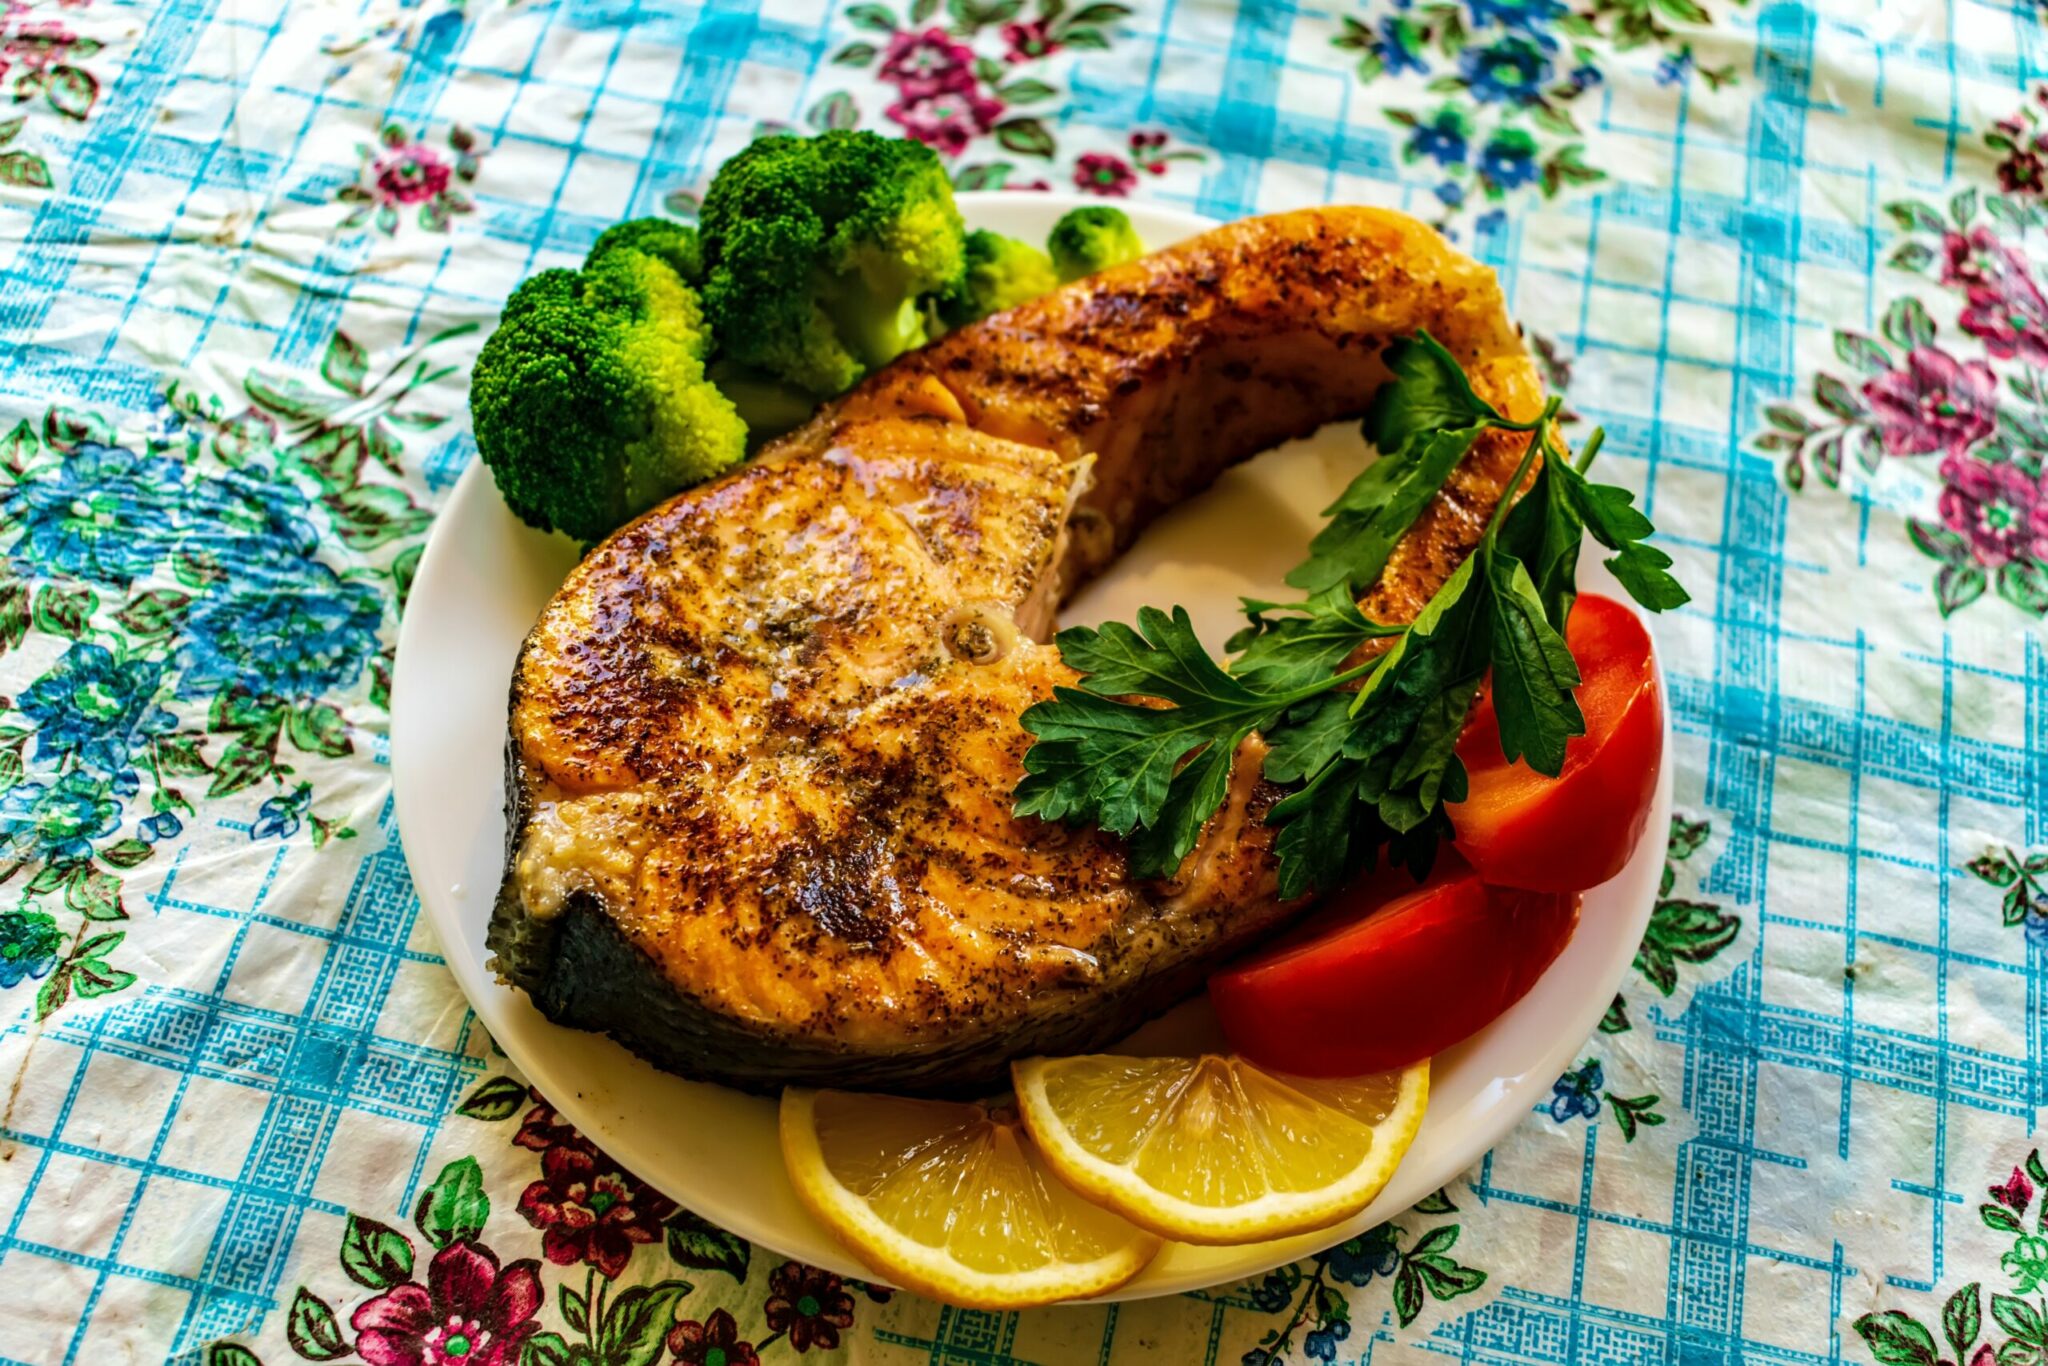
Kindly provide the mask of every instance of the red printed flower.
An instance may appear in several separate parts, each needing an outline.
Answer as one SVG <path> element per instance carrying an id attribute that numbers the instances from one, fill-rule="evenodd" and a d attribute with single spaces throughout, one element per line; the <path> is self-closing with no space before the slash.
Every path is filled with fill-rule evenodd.
<path id="1" fill-rule="evenodd" d="M 409 142 L 392 149 L 375 159 L 371 169 L 378 192 L 387 201 L 409 205 L 437 198 L 448 190 L 452 169 L 425 143 Z"/>
<path id="2" fill-rule="evenodd" d="M 1091 153 L 1078 158 L 1073 177 L 1076 186 L 1085 191 L 1106 197 L 1123 197 L 1137 181 L 1137 175 L 1133 168 L 1121 158 L 1109 154 Z"/>
<path id="3" fill-rule="evenodd" d="M 1989 460 L 1966 454 L 1946 457 L 1940 466 L 1945 485 L 1939 504 L 1944 524 L 1969 542 L 1975 560 L 1986 567 L 1997 567 L 2012 561 L 2033 558 L 2048 559 L 2048 492 L 2043 492 L 2042 481 L 2012 462 Z M 2003 1186 L 1989 1188 L 1992 1196 L 2016 1211 L 2024 1210 L 2033 1190 L 2022 1172 L 2015 1170 L 2012 1179 Z"/>
<path id="4" fill-rule="evenodd" d="M 2030 1204 L 2034 1192 L 2034 1188 L 2022 1168 L 2015 1166 L 2007 1183 L 1990 1187 L 1988 1192 L 1994 1200 L 2016 1213 L 2024 1213 Z"/>
<path id="5" fill-rule="evenodd" d="M 1040 19 L 1027 22 L 1014 22 L 1003 25 L 1001 35 L 1007 46 L 1005 60 L 1011 64 L 1020 64 L 1043 58 L 1059 51 L 1063 45 L 1051 36 L 1047 21 Z"/>
<path id="6" fill-rule="evenodd" d="M 1140 132 L 1129 134 L 1129 143 L 1133 159 L 1148 173 L 1156 175 L 1164 174 L 1167 168 L 1166 162 L 1158 155 L 1168 142 L 1168 136 L 1164 131 Z"/>
<path id="7" fill-rule="evenodd" d="M 2034 365 L 2048 364 L 2048 303 L 2033 278 L 2026 258 L 2017 250 L 2001 243 L 1989 228 L 1980 226 L 1967 235 L 1951 232 L 1944 237 L 1943 285 L 1965 287 L 1966 306 L 1958 320 L 1967 333 L 1982 340 L 1991 354 L 2003 359 L 2019 355 Z"/>
<path id="8" fill-rule="evenodd" d="M 78 41 L 77 37 L 61 24 L 51 20 L 22 23 L 0 46 L 0 55 L 32 72 L 45 72 L 54 64 L 65 60 Z"/>
<path id="9" fill-rule="evenodd" d="M 519 1211 L 531 1224 L 544 1230 L 542 1248 L 547 1259 L 559 1266 L 587 1262 L 608 1278 L 615 1278 L 625 1269 L 635 1244 L 656 1241 L 662 1222 L 676 1212 L 675 1204 L 593 1148 L 563 1144 L 546 1150 L 542 1159 L 542 1179 L 529 1184 L 519 1200 Z"/>
<path id="10" fill-rule="evenodd" d="M 1922 346 L 1908 353 L 1906 368 L 1875 376 L 1863 386 L 1863 395 L 1883 421 L 1882 436 L 1885 453 L 1895 456 L 1944 450 L 1958 455 L 1994 430 L 1996 379 L 1989 365 L 1981 361 L 1961 362 L 1935 346 Z"/>
<path id="11" fill-rule="evenodd" d="M 943 28 L 931 27 L 919 33 L 899 32 L 893 35 L 878 70 L 880 80 L 896 85 L 903 103 L 914 102 L 946 92 L 970 91 L 977 85 L 973 72 L 974 54 L 972 49 L 953 40 Z"/>
<path id="12" fill-rule="evenodd" d="M 358 1306 L 350 1320 L 358 1334 L 354 1350 L 371 1366 L 518 1366 L 522 1343 L 541 1327 L 534 1317 L 543 1300 L 536 1259 L 523 1259 L 501 1269 L 491 1250 L 463 1240 L 439 1250 L 429 1264 L 426 1287 L 410 1281 L 392 1288 Z"/>
<path id="13" fill-rule="evenodd" d="M 728 1311 L 722 1308 L 714 1311 L 704 1322 L 686 1320 L 676 1323 L 667 1336 L 667 1346 L 678 1366 L 758 1366 L 759 1358 L 753 1344 L 739 1340 L 737 1322 Z"/>
<path id="14" fill-rule="evenodd" d="M 535 1088 L 529 1087 L 529 1096 L 535 1103 L 534 1108 L 528 1111 L 512 1141 L 515 1145 L 543 1153 L 553 1147 L 564 1145 L 589 1149 L 593 1146 L 565 1121 L 546 1099 Z"/>
<path id="15" fill-rule="evenodd" d="M 1004 106 L 971 85 L 965 89 L 944 91 L 918 99 L 901 101 L 885 109 L 886 116 L 901 125 L 909 137 L 933 147 L 948 156 L 957 156 L 966 149 L 973 137 L 988 132 Z"/>
<path id="16" fill-rule="evenodd" d="M 839 1345 L 839 1331 L 853 1324 L 853 1302 L 837 1275 L 796 1262 L 786 1262 L 770 1275 L 770 1295 L 763 1309 L 766 1322 L 772 1331 L 786 1333 L 791 1346 L 799 1353 L 817 1347 L 829 1351 Z"/>

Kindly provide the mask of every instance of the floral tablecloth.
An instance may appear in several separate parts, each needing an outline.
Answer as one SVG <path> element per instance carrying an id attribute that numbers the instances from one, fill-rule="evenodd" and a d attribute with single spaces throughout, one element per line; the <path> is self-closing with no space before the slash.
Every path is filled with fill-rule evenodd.
<path id="1" fill-rule="evenodd" d="M 835 1360 L 883 1363 L 1274 1362 L 2039 1363 L 2048 1352 L 2048 1172 L 2035 1146 L 2048 1090 L 2048 484 L 2048 299 L 2043 292 L 2048 43 L 2030 0 L 1804 5 L 1726 0 L 1244 0 L 701 0 L 4 0 L 0 29 L 0 1061 L 0 1357 L 8 1361 L 693 1366 Z M 1609 471 L 1641 488 L 1695 601 L 1658 625 L 1676 719 L 1679 802 L 1662 893 L 1632 973 L 1550 1099 L 1475 1169 L 1389 1225 L 1257 1281 L 1149 1303 L 1013 1314 L 963 1313 L 800 1266 L 679 1210 L 565 1125 L 476 1027 L 420 918 L 392 817 L 386 741 L 393 636 L 436 504 L 470 457 L 463 378 L 509 287 L 629 214 L 692 215 L 708 170 L 765 127 L 901 130 L 940 149 L 961 186 L 1156 198 L 1218 216 L 1336 200 L 1403 205 L 1494 265 L 1577 421 L 1609 428 Z"/>

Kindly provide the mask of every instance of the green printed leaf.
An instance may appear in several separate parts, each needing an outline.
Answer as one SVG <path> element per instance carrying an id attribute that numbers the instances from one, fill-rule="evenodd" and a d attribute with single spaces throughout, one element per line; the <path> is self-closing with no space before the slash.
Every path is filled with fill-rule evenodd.
<path id="1" fill-rule="evenodd" d="M 204 1359 L 205 1366 L 264 1366 L 259 1357 L 248 1348 L 239 1344 L 227 1342 L 214 1342 L 207 1347 Z"/>
<path id="2" fill-rule="evenodd" d="M 490 1203 L 484 1189 L 480 1166 L 474 1157 L 464 1157 L 448 1165 L 421 1196 L 415 1210 L 415 1222 L 421 1233 L 438 1249 L 454 1241 L 472 1239 L 480 1234 L 489 1216 Z"/>
<path id="3" fill-rule="evenodd" d="M 373 1290 L 379 1290 L 411 1280 L 414 1261 L 412 1245 L 401 1233 L 380 1222 L 349 1213 L 340 1252 L 340 1260 L 344 1271 L 354 1281 Z"/>
<path id="4" fill-rule="evenodd" d="M 1019 155 L 1048 158 L 1054 155 L 1057 147 L 1054 138 L 1038 118 L 1023 117 L 1006 120 L 994 126 L 994 131 L 1000 145 L 1006 150 Z M 1074 45 L 1070 36 L 1069 46 Z"/>
<path id="5" fill-rule="evenodd" d="M 2013 1338 L 2039 1346 L 2048 1343 L 2048 1331 L 2040 1314 L 2030 1302 L 2017 1296 L 1993 1293 L 1990 1300 L 1991 1315 L 1998 1325 Z"/>
<path id="6" fill-rule="evenodd" d="M 893 34 L 897 27 L 891 11 L 883 5 L 870 3 L 852 5 L 844 12 L 848 21 L 858 27 L 885 34 Z"/>
<path id="7" fill-rule="evenodd" d="M 364 349 L 343 331 L 337 330 L 330 339 L 321 363 L 321 375 L 329 384 L 355 397 L 362 397 L 368 368 L 368 356 Z"/>
<path id="8" fill-rule="evenodd" d="M 599 1358 L 607 1366 L 651 1366 L 664 1356 L 667 1332 L 674 1322 L 676 1304 L 693 1290 L 690 1282 L 670 1279 L 651 1286 L 632 1286 L 622 1291 L 606 1309 L 597 1342 Z"/>
<path id="9" fill-rule="evenodd" d="M 1981 1330 L 1980 1283 L 1972 1282 L 1954 1292 L 1946 1302 L 1943 1312 L 1943 1330 L 1958 1363 L 1967 1357 Z"/>
<path id="10" fill-rule="evenodd" d="M 88 919 L 96 921 L 114 921 L 128 918 L 121 899 L 122 881 L 118 876 L 98 871 L 88 871 L 71 879 L 66 889 L 66 904 Z M 125 840 L 101 852 L 101 857 L 117 868 L 135 867 L 152 855 L 152 847 L 137 840 Z"/>
<path id="11" fill-rule="evenodd" d="M 433 519 L 431 511 L 416 506 L 407 491 L 390 485 L 361 485 L 327 495 L 321 500 L 334 516 L 336 532 L 351 550 L 366 551 L 395 538 L 414 536 L 423 532 Z"/>
<path id="12" fill-rule="evenodd" d="M 140 592 L 115 613 L 115 620 L 130 634 L 143 639 L 149 639 L 167 634 L 178 626 L 192 601 L 191 595 L 173 589 L 156 588 Z"/>
<path id="13" fill-rule="evenodd" d="M 290 1307 L 287 1324 L 287 1339 L 292 1349 L 302 1357 L 316 1361 L 329 1361 L 348 1355 L 351 1349 L 330 1306 L 304 1286 L 298 1286 Z"/>
<path id="14" fill-rule="evenodd" d="M 289 712 L 288 731 L 291 742 L 301 752 L 336 758 L 352 754 L 353 748 L 347 724 L 337 707 L 324 702 L 309 702 Z"/>
<path id="15" fill-rule="evenodd" d="M 498 1076 L 484 1081 L 457 1106 L 457 1113 L 472 1118 L 494 1122 L 508 1118 L 525 1105 L 528 1095 L 527 1087 L 513 1077 Z"/>
<path id="16" fill-rule="evenodd" d="M 1881 329 L 1886 338 L 1903 348 L 1910 350 L 1926 346 L 1935 338 L 1935 327 L 1926 309 L 1916 298 L 1905 296 L 1894 302 L 1887 310 L 1882 320 Z"/>
<path id="17" fill-rule="evenodd" d="M 550 1331 L 535 1334 L 523 1343 L 520 1350 L 519 1366 L 572 1366 L 573 1360 L 570 1347 L 560 1334 Z"/>
<path id="18" fill-rule="evenodd" d="M 1840 359 L 1866 374 L 1879 374 L 1894 368 L 1890 354 L 1878 343 L 1863 335 L 1845 330 L 1837 330 L 1834 335 L 1834 349 Z"/>
<path id="19" fill-rule="evenodd" d="M 1677 962 L 1705 963 L 1734 941 L 1740 931 L 1740 918 L 1711 903 L 1670 899 L 1658 901 L 1633 964 L 1664 996 L 1671 996 L 1677 987 Z"/>
<path id="20" fill-rule="evenodd" d="M 0 151 L 0 184 L 21 188 L 36 189 L 50 189 L 54 182 L 48 163 L 41 155 L 21 150 Z"/>
<path id="21" fill-rule="evenodd" d="M 558 1288 L 558 1302 L 564 1321 L 571 1330 L 579 1334 L 589 1334 L 588 1314 L 589 1306 L 584 1296 L 564 1281 Z"/>
<path id="22" fill-rule="evenodd" d="M 746 1281 L 751 1249 L 748 1241 L 712 1224 L 689 1210 L 682 1210 L 667 1222 L 666 1243 L 670 1258 L 681 1265 L 701 1270 L 725 1272 L 740 1284 Z"/>
<path id="23" fill-rule="evenodd" d="M 1886 203 L 1883 208 L 1902 231 L 1944 234 L 1948 228 L 1938 213 L 1927 205 L 1911 200 L 1899 200 Z"/>
<path id="24" fill-rule="evenodd" d="M 37 590 L 33 598 L 32 616 L 35 627 L 43 632 L 76 640 L 84 636 L 99 602 L 96 592 L 88 588 L 69 590 L 46 584 Z"/>

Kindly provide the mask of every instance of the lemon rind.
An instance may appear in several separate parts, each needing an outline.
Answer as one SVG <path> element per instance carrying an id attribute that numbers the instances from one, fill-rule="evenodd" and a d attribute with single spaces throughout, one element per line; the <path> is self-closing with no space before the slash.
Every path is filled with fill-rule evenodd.
<path id="1" fill-rule="evenodd" d="M 1430 1071 L 1427 1059 L 1403 1071 L 1402 1088 L 1392 1112 L 1375 1127 L 1376 1141 L 1366 1160 L 1340 1180 L 1308 1193 L 1269 1193 L 1245 1204 L 1221 1208 L 1197 1205 L 1165 1194 L 1141 1180 L 1130 1168 L 1100 1159 L 1079 1146 L 1045 1095 L 1042 1077 L 1045 1066 L 1063 1059 L 1031 1058 L 1012 1064 L 1012 1080 L 1020 1117 L 1043 1159 L 1059 1179 L 1078 1194 L 1165 1239 L 1201 1246 L 1237 1246 L 1326 1229 L 1359 1213 L 1376 1198 L 1405 1157 L 1426 1114 Z M 1287 1085 L 1285 1076 L 1257 1069 L 1279 1085 Z"/>
<path id="2" fill-rule="evenodd" d="M 891 1284 L 962 1308 L 996 1310 L 1024 1309 L 1092 1297 L 1118 1288 L 1136 1277 L 1159 1252 L 1161 1241 L 1149 1233 L 1116 1252 L 1090 1263 L 1061 1263 L 1029 1272 L 992 1276 L 972 1270 L 944 1251 L 909 1240 L 881 1219 L 830 1171 L 818 1142 L 814 1120 L 815 1090 L 788 1088 L 779 1111 L 780 1144 L 790 1181 L 800 1202 L 851 1254 Z"/>

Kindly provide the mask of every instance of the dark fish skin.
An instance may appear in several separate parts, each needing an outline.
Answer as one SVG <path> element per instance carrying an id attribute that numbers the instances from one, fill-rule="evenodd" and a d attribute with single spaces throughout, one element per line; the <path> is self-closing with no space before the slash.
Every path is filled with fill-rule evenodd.
<path id="1" fill-rule="evenodd" d="M 615 534 L 572 573 L 524 645 L 511 690 L 507 868 L 488 938 L 500 974 L 558 1023 L 604 1031 L 666 1070 L 762 1092 L 790 1083 L 961 1095 L 996 1088 L 1014 1057 L 1100 1049 L 1199 987 L 1209 969 L 1297 909 L 1277 899 L 1258 739 L 1247 740 L 1230 799 L 1171 881 L 1134 879 L 1117 838 L 1013 817 L 1008 806 L 1029 740 L 1017 717 L 1072 676 L 1045 639 L 1058 602 L 1127 547 L 1146 523 L 1239 460 L 1357 410 L 1384 376 L 1383 342 L 1425 326 L 1461 358 L 1480 392 L 1515 417 L 1534 416 L 1541 389 L 1491 275 L 1402 214 L 1333 207 L 1236 223 L 956 332 L 892 365 L 733 474 L 680 495 Z M 1363 600 L 1380 619 L 1407 620 L 1470 550 L 1522 451 L 1522 438 L 1496 433 L 1478 443 Z"/>

